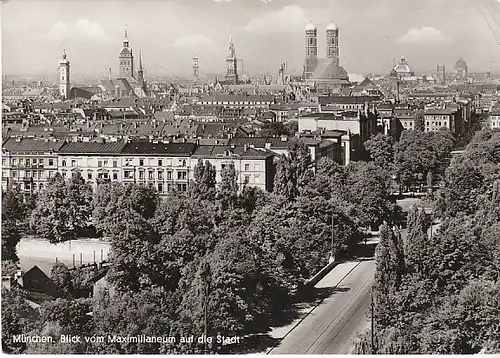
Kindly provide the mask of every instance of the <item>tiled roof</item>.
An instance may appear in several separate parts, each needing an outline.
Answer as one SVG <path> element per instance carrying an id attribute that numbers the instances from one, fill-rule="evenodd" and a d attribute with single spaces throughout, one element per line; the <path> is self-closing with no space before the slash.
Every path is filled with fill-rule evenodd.
<path id="1" fill-rule="evenodd" d="M 319 105 L 334 104 L 359 104 L 367 102 L 374 102 L 382 100 L 379 96 L 324 96 L 319 98 Z"/>
<path id="2" fill-rule="evenodd" d="M 269 151 L 264 151 L 242 146 L 222 146 L 218 145 L 212 146 L 207 146 L 199 145 L 196 149 L 192 157 L 211 158 L 226 158 L 230 159 L 232 155 L 233 156 L 249 159 L 264 159 L 270 157 L 275 155 Z M 228 156 L 225 154 L 229 154 Z"/>
<path id="3" fill-rule="evenodd" d="M 123 154 L 138 154 L 145 155 L 166 154 L 180 156 L 190 156 L 195 150 L 196 144 L 192 143 L 157 143 L 142 141 L 134 141 L 126 144 L 122 151 Z"/>
<path id="4" fill-rule="evenodd" d="M 39 139 L 29 138 L 9 138 L 3 145 L 3 149 L 12 152 L 42 152 L 59 151 L 65 143 L 64 141 L 55 141 Z"/>
<path id="5" fill-rule="evenodd" d="M 71 142 L 66 144 L 60 149 L 59 153 L 74 154 L 86 154 L 90 153 L 101 154 L 118 154 L 122 151 L 126 144 L 125 142 Z"/>
<path id="6" fill-rule="evenodd" d="M 274 102 L 274 96 L 270 95 L 225 95 L 219 94 L 221 95 L 205 96 L 200 99 L 201 102 L 270 102 Z"/>

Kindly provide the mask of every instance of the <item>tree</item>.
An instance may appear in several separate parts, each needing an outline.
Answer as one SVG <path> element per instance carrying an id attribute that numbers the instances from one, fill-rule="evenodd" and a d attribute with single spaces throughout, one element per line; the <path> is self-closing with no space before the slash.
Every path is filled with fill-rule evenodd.
<path id="1" fill-rule="evenodd" d="M 17 250 L 16 248 L 21 239 L 21 236 L 18 230 L 14 219 L 7 219 L 2 221 L 1 233 L 2 251 L 2 261 L 6 260 L 11 261 L 17 262 L 19 259 L 17 255 Z"/>
<path id="2" fill-rule="evenodd" d="M 367 227 L 369 226 L 374 227 L 379 225 L 385 220 L 392 222 L 396 207 L 389 199 L 389 188 L 390 176 L 387 171 L 372 163 L 359 162 L 351 164 L 348 169 L 348 175 L 346 183 L 347 199 L 355 205 L 355 215 L 361 225 Z"/>
<path id="3" fill-rule="evenodd" d="M 124 223 L 123 216 L 132 211 L 143 218 L 148 220 L 153 218 L 159 205 L 159 199 L 158 194 L 154 188 L 142 185 L 132 184 L 112 183 L 99 185 L 94 196 L 92 217 L 97 230 L 105 235 L 112 236 L 124 231 Z"/>
<path id="4" fill-rule="evenodd" d="M 379 133 L 364 143 L 365 148 L 369 153 L 371 158 L 376 164 L 385 169 L 391 171 L 394 159 L 394 154 L 393 141 L 391 137 L 387 135 L 384 135 Z"/>
<path id="5" fill-rule="evenodd" d="M 91 189 L 79 175 L 66 182 L 64 178 L 57 172 L 54 177 L 50 179 L 49 183 L 41 193 L 37 205 L 30 216 L 30 226 L 38 234 L 52 243 L 60 242 L 75 239 L 80 232 L 87 226 L 90 221 L 91 207 Z"/>
<path id="6" fill-rule="evenodd" d="M 238 192 L 238 187 L 237 174 L 235 169 L 234 164 L 231 163 L 224 168 L 221 173 L 221 182 L 218 188 L 216 197 L 220 205 L 220 211 L 233 210 L 237 204 Z"/>
<path id="7" fill-rule="evenodd" d="M 3 352 L 10 354 L 18 354 L 23 353 L 26 348 L 26 343 L 20 342 L 14 342 L 14 337 L 23 334 L 27 334 L 36 327 L 36 323 L 38 319 L 38 312 L 27 304 L 23 292 L 18 289 L 14 288 L 9 291 L 3 288 L 2 289 L 2 346 Z"/>
<path id="8" fill-rule="evenodd" d="M 277 170 L 274 181 L 274 194 L 282 196 L 292 202 L 298 196 L 300 187 L 304 186 L 311 178 L 312 174 L 311 166 L 312 162 L 309 150 L 307 146 L 304 142 L 298 140 L 294 140 L 290 142 L 288 149 L 288 155 L 281 158 L 278 163 Z"/>
<path id="9" fill-rule="evenodd" d="M 24 214 L 25 208 L 22 194 L 20 191 L 19 187 L 15 187 L 9 186 L 6 190 L 2 192 L 2 221 L 13 220 L 14 225 L 18 221 L 24 220 Z"/>
<path id="10" fill-rule="evenodd" d="M 195 199 L 210 200 L 215 196 L 216 178 L 216 170 L 214 166 L 208 161 L 204 163 L 202 159 L 199 159 L 197 164 L 194 169 L 194 182 L 191 183 L 189 193 L 191 197 Z"/>
<path id="11" fill-rule="evenodd" d="M 71 274 L 67 266 L 64 263 L 58 262 L 51 268 L 50 277 L 53 282 L 65 292 L 70 293 L 73 291 L 72 278 Z"/>

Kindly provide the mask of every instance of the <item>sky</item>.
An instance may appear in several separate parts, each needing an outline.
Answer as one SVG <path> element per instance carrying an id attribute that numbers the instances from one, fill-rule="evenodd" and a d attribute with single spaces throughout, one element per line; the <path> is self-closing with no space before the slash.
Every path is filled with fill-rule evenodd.
<path id="1" fill-rule="evenodd" d="M 205 74 L 224 73 L 229 38 L 232 34 L 237 56 L 243 61 L 243 71 L 252 74 L 268 72 L 277 74 L 280 63 L 287 62 L 289 70 L 300 74 L 305 54 L 304 26 L 311 21 L 318 27 L 319 57 L 325 57 L 325 26 L 332 21 L 340 28 L 340 63 L 350 73 L 388 73 L 402 55 L 415 72 L 433 72 L 438 62 L 445 63 L 447 70 L 451 70 L 458 58 L 463 57 L 472 72 L 490 70 L 500 73 L 500 0 L 139 0 L 2 0 L 2 67 L 4 74 L 33 75 L 57 73 L 58 61 L 65 49 L 74 75 L 94 75 L 106 77 L 110 67 L 113 75 L 118 75 L 118 56 L 127 26 L 130 44 L 136 55 L 142 50 L 144 65 L 148 75 L 170 75 L 190 76 L 192 56 L 199 57 L 200 73 Z"/>

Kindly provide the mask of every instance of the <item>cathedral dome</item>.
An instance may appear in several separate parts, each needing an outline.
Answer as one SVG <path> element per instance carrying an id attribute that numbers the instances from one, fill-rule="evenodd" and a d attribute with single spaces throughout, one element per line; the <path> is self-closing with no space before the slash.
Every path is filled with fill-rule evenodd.
<path id="1" fill-rule="evenodd" d="M 391 72 L 391 75 L 397 74 L 396 75 L 405 77 L 406 76 L 413 76 L 413 71 L 411 70 L 404 57 L 402 57 L 399 64 L 396 65 Z"/>
<path id="2" fill-rule="evenodd" d="M 465 61 L 461 58 L 456 62 L 455 66 L 455 70 L 465 70 L 467 69 L 467 65 Z"/>
<path id="3" fill-rule="evenodd" d="M 335 60 L 325 60 L 320 62 L 314 72 L 312 76 L 313 80 L 331 80 L 348 81 L 349 79 L 347 72 L 344 68 L 336 64 Z"/>
<path id="4" fill-rule="evenodd" d="M 306 31 L 311 31 L 316 30 L 316 28 L 314 24 L 312 23 L 308 23 L 305 28 Z"/>
<path id="5" fill-rule="evenodd" d="M 337 30 L 338 28 L 335 23 L 331 22 L 333 23 L 328 24 L 326 28 L 327 32 L 329 30 Z"/>

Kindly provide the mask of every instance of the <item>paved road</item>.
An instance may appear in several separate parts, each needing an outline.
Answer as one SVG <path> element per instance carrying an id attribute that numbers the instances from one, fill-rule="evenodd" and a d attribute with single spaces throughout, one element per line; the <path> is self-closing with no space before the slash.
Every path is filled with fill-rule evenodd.
<path id="1" fill-rule="evenodd" d="M 367 315 L 370 303 L 370 293 L 375 267 L 374 260 L 361 262 L 341 281 L 330 297 L 326 299 L 317 307 L 269 353 L 274 354 L 348 354 L 352 352 L 354 339 L 357 333 L 368 327 L 369 323 Z M 330 287 L 326 276 L 316 287 L 321 288 Z"/>

